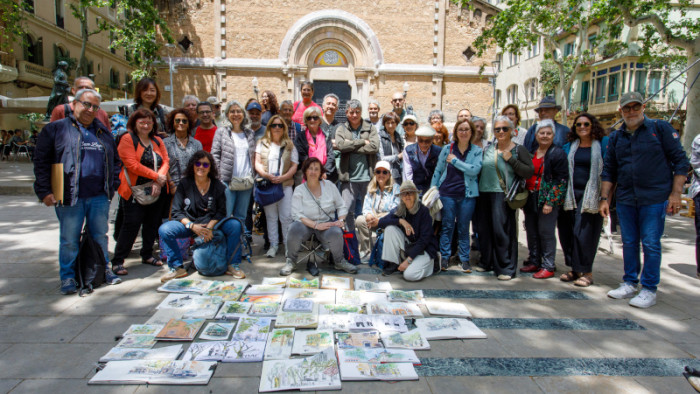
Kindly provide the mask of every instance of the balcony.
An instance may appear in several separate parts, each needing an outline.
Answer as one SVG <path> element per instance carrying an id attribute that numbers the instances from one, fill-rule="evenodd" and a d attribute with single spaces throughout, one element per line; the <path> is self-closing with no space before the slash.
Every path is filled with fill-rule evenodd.
<path id="1" fill-rule="evenodd" d="M 16 79 L 23 82 L 26 82 L 51 89 L 54 85 L 53 80 L 53 75 L 50 69 L 42 66 L 25 61 L 20 61 L 18 65 L 18 75 Z"/>

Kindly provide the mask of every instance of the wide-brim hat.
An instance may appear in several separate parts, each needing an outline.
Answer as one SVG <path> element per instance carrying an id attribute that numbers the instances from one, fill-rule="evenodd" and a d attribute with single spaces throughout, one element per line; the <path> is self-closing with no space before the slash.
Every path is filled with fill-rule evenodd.
<path id="1" fill-rule="evenodd" d="M 401 184 L 400 189 L 400 193 L 419 193 L 419 191 L 415 185 L 411 180 L 406 180 Z"/>
<path id="2" fill-rule="evenodd" d="M 560 111 L 562 107 L 556 103 L 556 99 L 552 96 L 547 96 L 542 99 L 538 105 L 534 110 L 537 112 L 541 109 L 546 108 L 554 108 Z"/>
<path id="3" fill-rule="evenodd" d="M 433 138 L 436 133 L 435 129 L 429 126 L 422 126 L 416 131 L 415 135 L 418 137 L 428 137 Z"/>

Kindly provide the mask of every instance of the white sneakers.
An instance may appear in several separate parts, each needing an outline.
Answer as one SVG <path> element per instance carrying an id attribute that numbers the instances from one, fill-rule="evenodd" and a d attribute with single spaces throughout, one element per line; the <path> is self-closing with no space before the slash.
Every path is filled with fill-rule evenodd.
<path id="1" fill-rule="evenodd" d="M 637 294 L 636 286 L 634 286 L 628 283 L 622 283 L 617 289 L 611 290 L 607 293 L 608 297 L 616 299 L 624 299 L 631 298 L 629 305 L 639 308 L 648 308 L 656 304 L 656 293 L 644 288 Z"/>
<path id="2" fill-rule="evenodd" d="M 636 296 L 629 301 L 629 305 L 639 308 L 648 308 L 656 304 L 656 293 L 651 291 L 647 289 L 642 289 L 637 296 Z"/>
<path id="3" fill-rule="evenodd" d="M 267 252 L 266 251 L 266 256 L 269 258 L 273 258 L 276 256 L 278 249 L 278 245 L 271 245 Z"/>

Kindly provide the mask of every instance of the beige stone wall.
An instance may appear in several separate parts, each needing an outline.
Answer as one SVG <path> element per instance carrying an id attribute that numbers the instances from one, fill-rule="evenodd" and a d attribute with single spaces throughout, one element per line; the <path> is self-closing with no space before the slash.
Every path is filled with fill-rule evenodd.
<path id="1" fill-rule="evenodd" d="M 468 62 L 462 53 L 471 45 L 473 49 L 473 41 L 479 36 L 484 25 L 487 14 L 485 9 L 480 19 L 473 18 L 469 9 L 460 7 L 450 2 L 449 8 L 446 14 L 445 55 L 445 65 L 471 66 L 475 66 L 479 67 L 483 65 L 489 66 L 496 56 L 496 49 L 495 47 L 488 51 L 480 58 L 474 57 L 471 62 Z"/>
<path id="2" fill-rule="evenodd" d="M 459 79 L 455 78 L 446 78 L 443 84 L 443 99 L 442 104 L 446 122 L 455 122 L 457 114 L 462 108 L 467 108 L 475 115 L 487 118 L 490 117 L 492 100 L 492 85 L 488 82 L 488 78 L 484 77 L 480 78 Z"/>
<path id="3" fill-rule="evenodd" d="M 203 1 L 199 0 L 183 0 L 184 11 L 180 10 L 168 16 L 169 21 L 168 25 L 172 32 L 173 38 L 177 40 L 186 35 L 193 43 L 186 55 L 192 57 L 217 57 L 219 54 L 215 37 L 220 36 L 220 9 L 216 9 L 216 1 L 212 0 Z M 233 17 L 229 21 L 229 23 L 237 23 Z M 227 7 L 233 8 L 233 4 L 226 4 Z"/>

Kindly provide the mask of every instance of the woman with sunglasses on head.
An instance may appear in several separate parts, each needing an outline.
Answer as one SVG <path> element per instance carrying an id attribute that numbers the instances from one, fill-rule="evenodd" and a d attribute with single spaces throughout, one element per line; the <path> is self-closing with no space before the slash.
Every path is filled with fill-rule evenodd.
<path id="1" fill-rule="evenodd" d="M 357 217 L 356 222 L 357 235 L 359 243 L 360 257 L 363 261 L 369 258 L 371 250 L 371 230 L 376 229 L 378 224 L 379 219 L 387 214 L 398 205 L 399 199 L 399 185 L 393 181 L 389 162 L 381 160 L 375 166 L 374 177 L 370 180 L 363 204 L 362 210 L 362 214 Z"/>
<path id="2" fill-rule="evenodd" d="M 265 179 L 273 184 L 282 184 L 284 196 L 280 201 L 264 206 L 270 247 L 266 254 L 267 257 L 272 258 L 276 256 L 279 247 L 278 220 L 281 222 L 282 242 L 286 244 L 288 230 L 291 223 L 291 214 L 292 188 L 299 160 L 297 151 L 287 133 L 287 127 L 285 122 L 279 115 L 275 115 L 270 118 L 264 135 L 256 146 L 255 167 L 258 176 Z"/>
<path id="3" fill-rule="evenodd" d="M 608 138 L 602 126 L 595 116 L 587 113 L 581 113 L 575 117 L 571 131 L 567 136 L 568 142 L 563 148 L 568 156 L 569 182 L 567 187 L 564 205 L 564 211 L 560 213 L 565 224 L 560 227 L 559 233 L 560 239 L 564 252 L 570 254 L 571 270 L 560 277 L 562 281 L 571 282 L 580 287 L 587 287 L 593 284 L 592 269 L 601 233 L 603 218 L 599 213 L 599 205 L 601 185 L 601 176 Z"/>
<path id="4" fill-rule="evenodd" d="M 311 107 L 304 111 L 303 118 L 306 130 L 297 133 L 294 140 L 294 144 L 298 153 L 299 162 L 303 163 L 310 157 L 315 157 L 319 159 L 325 170 L 325 178 L 333 183 L 337 182 L 338 177 L 335 158 L 333 151 L 333 147 L 328 135 L 324 133 L 321 126 L 322 120 L 322 113 L 320 108 L 316 107 Z"/>
<path id="5" fill-rule="evenodd" d="M 142 229 L 142 246 L 140 252 L 142 263 L 162 267 L 162 262 L 153 256 L 153 246 L 162 217 L 163 193 L 168 191 L 169 157 L 164 143 L 157 135 L 158 126 L 156 122 L 156 116 L 148 109 L 138 109 L 132 114 L 127 123 L 127 132 L 120 137 L 118 145 L 118 153 L 124 165 L 123 170 L 120 174 L 120 184 L 118 191 L 121 198 L 119 202 L 123 217 L 112 261 L 114 274 L 127 275 L 127 271 L 123 264 L 131 250 L 140 228 Z M 132 187 L 143 186 L 146 202 L 141 202 L 132 194 Z"/>
<path id="6" fill-rule="evenodd" d="M 300 91 L 302 99 L 298 101 L 294 102 L 293 109 L 294 112 L 292 118 L 293 121 L 299 123 L 303 123 L 303 115 L 308 108 L 313 107 L 318 107 L 319 109 L 323 109 L 313 101 L 314 89 L 312 81 L 303 81 L 300 86 Z"/>
<path id="7" fill-rule="evenodd" d="M 431 183 L 431 187 L 437 187 L 443 207 L 441 211 L 442 217 L 442 227 L 440 233 L 440 249 L 442 256 L 442 268 L 447 268 L 448 259 L 451 255 L 453 235 L 456 226 L 458 230 L 458 254 L 462 270 L 466 273 L 471 273 L 469 224 L 474 213 L 476 198 L 479 194 L 478 179 L 482 164 L 482 149 L 470 143 L 474 127 L 470 120 L 463 120 L 456 123 L 453 132 L 453 142 L 442 148 Z"/>
<path id="8" fill-rule="evenodd" d="M 538 146 L 531 161 L 536 172 L 525 182 L 530 193 L 524 209 L 525 217 L 525 225 L 529 254 L 528 263 L 521 268 L 520 272 L 532 272 L 535 279 L 547 279 L 554 276 L 555 266 L 556 243 L 555 230 L 560 209 L 563 202 L 568 180 L 568 169 L 566 155 L 562 149 L 553 144 L 556 127 L 555 123 L 549 118 L 538 122 L 535 131 L 535 136 Z"/>
<path id="9" fill-rule="evenodd" d="M 226 186 L 218 180 L 218 172 L 213 156 L 204 150 L 198 150 L 190 159 L 173 200 L 172 220 L 160 225 L 159 232 L 167 258 L 169 271 L 160 278 L 163 283 L 173 279 L 187 276 L 177 241 L 177 238 L 196 237 L 205 243 L 214 239 L 216 229 L 222 232 L 226 241 L 226 259 L 212 264 L 206 264 L 198 260 L 195 255 L 194 263 L 199 273 L 206 276 L 235 275 L 240 272 L 241 252 L 240 241 L 242 230 L 241 221 L 231 218 L 226 219 Z"/>
<path id="10" fill-rule="evenodd" d="M 506 202 L 505 195 L 510 189 L 516 175 L 523 179 L 530 178 L 534 172 L 531 155 L 524 146 L 515 144 L 512 140 L 514 125 L 510 119 L 504 116 L 499 116 L 495 118 L 494 131 L 496 142 L 487 147 L 483 155 L 481 172 L 479 182 L 478 213 L 479 231 L 479 249 L 481 253 L 481 259 L 475 270 L 479 272 L 494 271 L 499 280 L 510 280 L 515 276 L 517 265 L 517 224 L 515 218 L 515 212 Z"/>
<path id="11" fill-rule="evenodd" d="M 400 184 L 402 181 L 402 162 L 404 145 L 404 141 L 397 129 L 400 119 L 393 111 L 385 114 L 382 118 L 382 127 L 379 131 L 380 142 L 379 151 L 379 156 L 380 160 L 387 161 L 391 166 L 391 175 L 395 183 Z"/>

